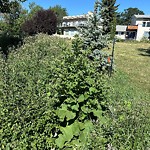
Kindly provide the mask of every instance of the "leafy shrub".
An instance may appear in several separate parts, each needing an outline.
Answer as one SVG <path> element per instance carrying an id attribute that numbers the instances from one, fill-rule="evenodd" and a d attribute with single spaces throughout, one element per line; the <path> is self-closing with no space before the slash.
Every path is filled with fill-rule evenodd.
<path id="1" fill-rule="evenodd" d="M 108 110 L 107 104 L 108 96 L 108 90 L 109 88 L 106 81 L 106 77 L 99 72 L 98 73 L 96 62 L 90 61 L 87 57 L 88 51 L 83 51 L 80 39 L 77 39 L 73 41 L 72 49 L 66 50 L 64 52 L 63 57 L 60 62 L 59 67 L 56 72 L 57 72 L 57 78 L 55 86 L 56 91 L 54 92 L 54 96 L 57 101 L 56 102 L 55 107 L 56 111 L 55 111 L 58 121 L 55 131 L 56 137 L 56 142 L 57 146 L 61 149 L 71 148 L 71 149 L 75 148 L 77 149 L 84 148 L 87 144 L 87 137 L 92 130 L 93 126 L 93 122 L 100 121 L 102 125 L 107 122 L 107 118 L 104 113 Z M 100 142 L 105 147 L 105 143 Z M 101 137 L 106 141 L 105 137 Z"/>
<path id="2" fill-rule="evenodd" d="M 33 35 L 39 33 L 46 33 L 50 35 L 54 34 L 56 31 L 57 23 L 57 19 L 55 13 L 51 10 L 39 10 L 31 19 L 26 21 L 22 26 L 22 30 L 29 35 Z"/>
<path id="3" fill-rule="evenodd" d="M 29 37 L 24 40 L 25 44 L 21 47 L 19 51 L 15 51 L 10 54 L 6 63 L 2 59 L 0 75 L 1 79 L 0 84 L 0 94 L 1 98 L 0 107 L 1 110 L 0 115 L 0 140 L 1 138 L 0 145 L 2 150 L 7 148 L 14 149 L 50 149 L 54 148 L 58 149 L 67 148 L 84 148 L 89 144 L 87 140 L 93 127 L 95 121 L 100 120 L 102 125 L 108 120 L 104 115 L 107 110 L 107 93 L 108 87 L 106 83 L 105 78 L 101 73 L 97 72 L 94 62 L 91 62 L 87 57 L 87 52 L 83 51 L 79 40 L 73 42 L 72 50 L 68 49 L 68 44 L 62 39 L 46 36 L 48 35 L 38 35 L 33 37 Z M 106 141 L 105 136 L 100 137 L 105 141 Z M 106 142 L 103 142 L 104 147 Z"/>
<path id="4" fill-rule="evenodd" d="M 60 45 L 66 44 L 63 39 L 53 38 L 46 35 L 38 35 L 36 36 L 25 39 L 25 44 L 17 51 L 11 52 L 8 59 L 6 63 L 2 61 L 1 65 L 0 78 L 1 76 L 0 85 L 0 123 L 0 149 L 8 149 L 6 148 L 15 149 L 50 149 L 54 147 L 54 143 L 52 137 L 52 129 L 56 126 L 54 121 L 55 117 L 53 111 L 53 100 L 50 96 L 51 88 L 53 85 L 54 78 L 53 73 L 54 65 L 55 63 L 54 58 L 56 59 L 60 54 L 61 49 Z"/>
<path id="5" fill-rule="evenodd" d="M 18 36 L 16 36 L 10 35 L 6 33 L 2 33 L 1 35 L 0 33 L 0 52 L 3 54 L 4 58 L 7 58 L 9 53 L 10 53 L 11 50 L 15 48 L 14 47 L 16 48 L 21 45 L 22 41 L 22 40 L 23 39 Z"/>

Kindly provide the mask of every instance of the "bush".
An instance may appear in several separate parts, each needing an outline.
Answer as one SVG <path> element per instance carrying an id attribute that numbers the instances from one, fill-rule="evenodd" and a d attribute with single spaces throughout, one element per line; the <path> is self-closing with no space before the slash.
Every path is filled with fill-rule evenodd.
<path id="1" fill-rule="evenodd" d="M 54 34 L 56 32 L 57 24 L 57 18 L 55 14 L 52 10 L 39 10 L 31 19 L 26 21 L 22 26 L 22 31 L 23 31 L 29 35 L 33 35 L 39 33 L 46 33 L 50 35 Z"/>
<path id="2" fill-rule="evenodd" d="M 87 58 L 87 52 L 83 51 L 79 44 L 79 40 L 73 42 L 72 50 L 68 49 L 68 44 L 62 39 L 46 36 L 48 35 L 37 35 L 39 36 L 29 37 L 24 40 L 25 44 L 21 47 L 19 51 L 15 51 L 10 54 L 6 63 L 1 60 L 1 68 L 0 75 L 1 79 L 0 84 L 0 100 L 1 98 L 0 107 L 0 140 L 0 148 L 2 149 L 50 149 L 54 148 L 58 149 L 67 148 L 84 148 L 88 146 L 88 136 L 89 136 L 94 124 L 97 120 L 101 120 L 102 125 L 108 120 L 104 115 L 108 108 L 107 105 L 107 92 L 108 88 L 105 78 L 101 73 L 97 72 L 97 68 L 94 63 Z M 107 141 L 103 135 L 101 139 Z M 105 146 L 106 142 L 103 142 L 102 145 Z"/>
<path id="3" fill-rule="evenodd" d="M 55 85 L 54 99 L 56 99 L 55 107 L 56 111 L 55 112 L 58 120 L 57 125 L 55 130 L 56 138 L 56 145 L 61 149 L 71 148 L 72 149 L 85 149 L 85 147 L 88 147 L 88 138 L 92 130 L 93 130 L 94 122 L 100 121 L 100 124 L 103 125 L 107 122 L 107 118 L 105 115 L 108 109 L 107 105 L 108 101 L 108 92 L 109 88 L 106 80 L 106 76 L 98 72 L 96 62 L 90 61 L 87 57 L 89 51 L 83 51 L 80 39 L 74 39 L 72 46 L 72 50 L 69 49 L 64 51 L 63 57 L 60 61 L 59 66 L 56 71 L 57 73 L 57 77 Z M 102 134 L 101 141 L 106 141 L 101 143 L 102 146 L 105 147 L 107 139 Z"/>
<path id="4" fill-rule="evenodd" d="M 6 58 L 6 60 L 9 54 L 12 50 L 12 49 L 16 48 L 22 44 L 22 38 L 21 38 L 18 36 L 16 36 L 10 35 L 6 33 L 2 33 L 1 35 L 0 33 L 0 51 L 3 55 L 3 58 Z"/>
<path id="5" fill-rule="evenodd" d="M 26 43 L 17 51 L 11 52 L 6 63 L 1 58 L 0 68 L 1 66 L 0 75 L 0 111 L 0 149 L 29 149 L 49 149 L 53 148 L 54 143 L 52 137 L 52 129 L 56 126 L 54 121 L 55 117 L 53 111 L 53 100 L 50 96 L 51 88 L 53 85 L 54 79 L 53 72 L 55 62 L 54 58 L 59 57 L 61 49 L 60 45 L 64 45 L 65 43 L 64 39 L 53 38 L 46 35 L 38 35 L 38 36 L 26 38 L 24 42 Z"/>

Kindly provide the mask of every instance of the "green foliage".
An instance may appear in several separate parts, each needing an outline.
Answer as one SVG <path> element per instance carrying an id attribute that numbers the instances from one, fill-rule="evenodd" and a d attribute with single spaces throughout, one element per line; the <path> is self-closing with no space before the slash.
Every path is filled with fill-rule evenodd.
<path id="1" fill-rule="evenodd" d="M 92 51 L 97 50 L 95 49 L 101 50 L 106 47 L 108 46 L 108 37 L 109 39 L 108 35 L 104 35 L 103 32 L 103 31 L 100 27 L 101 24 L 100 5 L 98 1 L 96 1 L 95 4 L 94 12 L 93 14 L 89 14 L 87 23 L 84 28 L 83 26 L 80 30 L 81 36 L 81 37 L 83 41 L 84 50 L 85 49 L 91 49 Z"/>
<path id="2" fill-rule="evenodd" d="M 1 138 L 0 145 L 2 150 L 7 148 L 14 149 L 50 149 L 54 148 L 58 149 L 67 148 L 83 149 L 89 146 L 87 141 L 90 141 L 90 134 L 93 129 L 94 122 L 100 120 L 102 125 L 108 120 L 104 115 L 107 110 L 107 100 L 108 87 L 106 83 L 106 78 L 101 73 L 97 72 L 97 67 L 94 67 L 96 62 L 92 62 L 86 57 L 88 52 L 83 50 L 82 51 L 81 41 L 78 39 L 74 41 L 71 50 L 67 48 L 68 46 L 63 39 L 53 38 L 46 35 L 36 35 L 38 36 L 26 38 L 24 41 L 24 45 L 16 51 L 11 52 L 6 62 L 1 59 L 0 84 L 0 94 L 1 98 L 0 107 L 1 110 L 0 115 L 0 140 Z M 106 142 L 101 143 L 105 146 Z M 105 138 L 103 135 L 101 138 Z"/>
<path id="3" fill-rule="evenodd" d="M 71 46 L 64 40 L 46 35 L 40 34 L 33 37 L 29 37 L 24 40 L 24 45 L 15 51 L 12 51 L 6 62 L 0 57 L 0 132 L 0 150 L 11 149 L 17 150 L 20 149 L 75 149 L 79 150 L 98 149 L 102 150 L 115 149 L 128 150 L 135 149 L 149 149 L 149 130 L 150 126 L 149 117 L 149 101 L 150 95 L 132 85 L 128 75 L 123 72 L 117 72 L 112 78 L 108 78 L 97 71 L 97 62 L 88 60 L 87 56 L 92 52 L 89 50 L 83 50 L 82 40 L 78 38 L 72 41 L 72 49 L 68 48 Z M 110 84 L 114 88 L 110 91 Z"/>
<path id="4" fill-rule="evenodd" d="M 6 14 L 7 13 L 3 14 L 3 17 L 1 18 L 3 18 L 1 30 L 4 32 L 8 32 L 6 33 L 13 35 L 22 36 L 21 29 L 21 27 L 25 20 L 27 15 L 27 10 L 26 10 L 22 8 L 21 4 L 19 4 L 15 7 L 13 7 L 9 10 L 11 10 L 11 12 Z"/>
<path id="5" fill-rule="evenodd" d="M 134 8 L 130 7 L 126 9 L 122 12 L 117 13 L 117 24 L 120 25 L 130 25 L 131 23 L 131 19 L 133 15 L 139 15 L 137 14 L 142 15 L 144 15 L 144 12 L 143 11 L 138 9 L 139 8 Z"/>
<path id="6" fill-rule="evenodd" d="M 38 11 L 43 10 L 43 8 L 35 3 L 33 2 L 31 3 L 29 3 L 29 10 L 28 15 L 26 19 L 32 19 L 32 18 Z"/>
<path id="7" fill-rule="evenodd" d="M 109 107 L 111 111 L 111 115 L 112 119 L 110 125 L 107 129 L 110 129 L 109 131 L 107 130 L 107 132 L 111 133 L 110 141 L 110 145 L 115 149 L 122 149 L 120 150 L 128 149 L 126 150 L 135 149 L 149 149 L 150 144 L 149 140 L 150 116 L 150 112 L 148 108 L 149 106 L 149 101 L 150 95 L 145 93 L 145 92 L 132 85 L 129 77 L 123 72 L 117 72 L 117 73 L 114 77 L 114 78 L 111 82 L 112 85 L 114 90 L 113 90 L 111 95 L 113 102 L 112 100 Z"/>
<path id="8" fill-rule="evenodd" d="M 34 35 L 38 33 L 45 33 L 51 35 L 55 33 L 56 32 L 57 24 L 57 20 L 56 16 L 52 10 L 39 10 L 31 19 L 27 20 L 26 21 L 22 26 L 22 31 L 26 33 L 28 35 Z"/>
<path id="9" fill-rule="evenodd" d="M 21 6 L 21 5 L 16 6 L 18 7 L 14 7 L 11 9 L 11 13 L 3 14 L 2 21 L 0 23 L 0 31 L 1 29 L 0 38 L 0 51 L 7 60 L 8 55 L 13 49 L 18 47 L 20 46 L 22 42 L 23 34 L 21 32 L 21 26 L 24 21 L 26 14 L 26 10 L 23 10 Z M 21 14 L 22 12 L 22 16 Z"/>
<path id="10" fill-rule="evenodd" d="M 81 38 L 83 42 L 83 48 L 86 50 L 90 50 L 91 52 L 88 57 L 92 60 L 97 61 L 97 67 L 98 67 L 100 71 L 108 71 L 110 67 L 110 62 L 108 62 L 108 54 L 103 52 L 103 48 L 108 47 L 109 43 L 109 37 L 107 33 L 106 35 L 100 26 L 101 24 L 101 11 L 100 6 L 101 8 L 100 2 L 97 0 L 95 3 L 94 9 L 94 13 L 88 15 L 88 21 L 85 27 L 80 28 Z"/>
<path id="11" fill-rule="evenodd" d="M 63 8 L 59 5 L 58 5 L 48 8 L 53 11 L 54 11 L 55 14 L 57 18 L 57 32 L 58 34 L 62 34 L 63 33 L 63 29 L 58 27 L 62 24 L 63 20 L 63 17 L 68 15 L 66 8 Z"/>
<path id="12" fill-rule="evenodd" d="M 7 34 L 8 33 L 3 33 L 1 34 L 0 35 L 0 51 L 2 54 L 4 59 L 7 59 L 10 52 L 21 45 L 22 41 L 23 40 L 19 37 Z"/>
<path id="13" fill-rule="evenodd" d="M 57 17 L 57 23 L 59 26 L 61 22 L 62 24 L 63 18 L 63 17 L 68 15 L 66 8 L 63 8 L 59 5 L 55 5 L 57 6 L 50 7 L 50 10 L 54 11 Z"/>
<path id="14" fill-rule="evenodd" d="M 11 8 L 18 6 L 18 5 L 20 2 L 24 2 L 27 0 L 17 0 L 13 1 L 9 0 L 0 0 L 0 13 L 10 13 L 11 12 Z"/>
<path id="15" fill-rule="evenodd" d="M 102 23 L 104 34 L 110 34 L 110 38 L 113 39 L 115 35 L 116 27 L 116 10 L 117 10 L 119 5 L 115 6 L 116 2 L 116 0 L 102 0 L 101 4 L 100 2 L 101 6 L 100 5 L 101 9 L 101 15 Z"/>
<path id="16" fill-rule="evenodd" d="M 93 128 L 93 122 L 98 120 L 104 123 L 107 118 L 105 118 L 104 114 L 107 110 L 107 99 L 108 87 L 106 83 L 106 77 L 97 71 L 97 65 L 94 64 L 96 63 L 91 61 L 86 57 L 89 51 L 84 51 L 79 43 L 80 43 L 80 39 L 77 38 L 74 42 L 73 40 L 72 50 L 68 49 L 69 50 L 64 51 L 63 57 L 60 62 L 57 74 L 58 75 L 55 88 L 54 96 L 57 101 L 55 105 L 56 109 L 55 113 L 56 113 L 58 120 L 58 125 L 55 132 L 57 136 L 55 141 L 57 145 L 60 149 L 65 148 L 63 149 L 70 148 L 76 148 L 78 149 L 85 146 L 87 142 L 86 143 L 87 138 L 85 138 L 89 135 Z M 103 143 L 103 147 L 106 143 Z"/>
<path id="17" fill-rule="evenodd" d="M 30 37 L 25 39 L 25 44 L 20 48 L 16 51 L 12 52 L 9 56 L 7 62 L 3 62 L 3 59 L 0 59 L 0 67 L 1 65 L 0 74 L 0 112 L 0 149 L 8 149 L 6 148 L 15 149 L 51 149 L 55 146 L 52 136 L 52 130 L 56 125 L 54 113 L 53 114 L 54 108 L 52 107 L 55 100 L 51 98 L 51 88 L 53 85 L 54 79 L 53 72 L 53 67 L 55 63 L 55 59 L 59 56 L 61 49 L 60 45 L 66 42 L 63 39 L 53 38 L 47 35 L 38 35 L 34 37 Z"/>

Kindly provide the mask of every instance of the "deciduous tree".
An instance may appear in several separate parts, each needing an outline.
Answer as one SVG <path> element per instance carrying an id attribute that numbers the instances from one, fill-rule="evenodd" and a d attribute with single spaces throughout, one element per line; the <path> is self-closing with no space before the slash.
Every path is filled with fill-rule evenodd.
<path id="1" fill-rule="evenodd" d="M 22 30 L 26 33 L 30 35 L 36 34 L 39 33 L 46 33 L 50 35 L 54 34 L 56 32 L 57 24 L 57 19 L 55 13 L 51 10 L 41 10 L 37 12 L 33 17 L 33 18 L 30 19 L 25 22 L 22 27 Z"/>
<path id="2" fill-rule="evenodd" d="M 27 0 L 13 0 L 15 1 L 9 0 L 0 0 L 0 12 L 3 13 L 10 13 L 12 7 L 16 7 L 17 6 L 19 2 L 23 2 Z"/>
<path id="3" fill-rule="evenodd" d="M 21 26 L 24 22 L 27 16 L 27 10 L 22 8 L 21 4 L 17 3 L 19 4 L 14 7 L 10 8 L 10 12 L 8 13 L 4 13 L 3 16 L 3 25 L 2 30 L 6 32 L 8 32 L 14 35 L 19 35 L 21 30 Z"/>
<path id="4" fill-rule="evenodd" d="M 138 9 L 139 8 L 134 8 L 130 7 L 126 9 L 122 12 L 118 13 L 117 14 L 117 24 L 128 25 L 131 23 L 131 17 L 134 15 L 139 15 L 137 14 L 142 15 L 144 15 L 144 12 L 143 11 Z"/>
<path id="5" fill-rule="evenodd" d="M 49 8 L 54 11 L 57 17 L 57 20 L 58 26 L 61 22 L 62 24 L 63 17 L 68 15 L 66 8 L 63 8 L 59 5 L 55 5 L 57 6 L 51 7 Z"/>
<path id="6" fill-rule="evenodd" d="M 39 11 L 44 9 L 39 5 L 38 5 L 34 2 L 30 3 L 29 4 L 29 10 L 28 14 L 27 19 L 30 19 Z"/>

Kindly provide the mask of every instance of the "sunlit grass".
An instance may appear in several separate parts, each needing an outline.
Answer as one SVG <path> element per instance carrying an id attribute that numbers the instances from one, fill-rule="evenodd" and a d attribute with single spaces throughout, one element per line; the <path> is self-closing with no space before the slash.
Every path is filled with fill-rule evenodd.
<path id="1" fill-rule="evenodd" d="M 130 79 L 131 84 L 133 84 L 139 88 L 144 91 L 150 92 L 150 43 L 122 43 L 118 42 L 115 46 L 115 62 L 117 70 L 120 70 L 127 74 L 131 80 Z"/>

